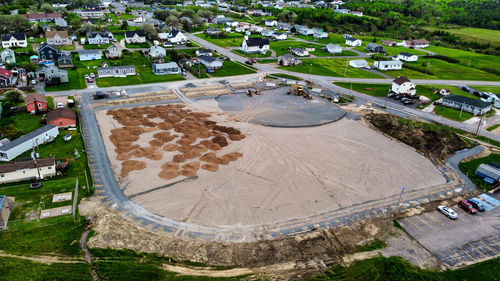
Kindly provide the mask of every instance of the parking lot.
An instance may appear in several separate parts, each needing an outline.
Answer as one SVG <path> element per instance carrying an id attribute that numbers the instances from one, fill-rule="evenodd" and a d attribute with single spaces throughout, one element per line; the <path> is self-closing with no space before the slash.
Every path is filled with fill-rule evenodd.
<path id="1" fill-rule="evenodd" d="M 457 212 L 458 216 L 457 220 L 452 220 L 443 215 L 439 211 L 435 211 L 399 220 L 400 225 L 415 239 L 424 247 L 436 256 L 440 261 L 453 268 L 500 256 L 500 207 L 500 201 L 486 194 L 480 194 L 477 198 L 482 201 L 486 209 L 485 212 L 470 215 L 456 205 L 451 207 Z"/>

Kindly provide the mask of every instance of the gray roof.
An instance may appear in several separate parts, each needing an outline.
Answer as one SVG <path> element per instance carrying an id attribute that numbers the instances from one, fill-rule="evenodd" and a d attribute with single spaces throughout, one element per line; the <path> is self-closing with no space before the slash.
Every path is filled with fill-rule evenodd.
<path id="1" fill-rule="evenodd" d="M 348 41 L 354 41 L 359 40 L 353 37 L 349 37 L 345 39 Z"/>
<path id="2" fill-rule="evenodd" d="M 105 67 L 101 67 L 97 68 L 97 70 L 110 69 L 125 69 L 134 68 L 135 71 L 135 65 L 125 65 L 123 66 L 115 66 Z"/>
<path id="3" fill-rule="evenodd" d="M 56 128 L 56 126 L 48 124 L 48 125 L 43 126 L 43 127 L 33 131 L 16 139 L 7 144 L 0 147 L 0 151 L 7 151 L 19 145 L 31 140 L 36 137 L 43 134 L 48 131 L 54 128 Z"/>
<path id="4" fill-rule="evenodd" d="M 198 55 L 198 59 L 200 59 L 206 61 L 210 63 L 215 61 L 219 59 L 213 57 L 204 55 L 200 55 L 199 57 Z"/>
<path id="5" fill-rule="evenodd" d="M 173 62 L 168 62 L 170 63 L 163 63 L 153 64 L 157 67 L 155 68 L 178 68 L 178 67 L 177 63 Z"/>
<path id="6" fill-rule="evenodd" d="M 483 109 L 488 107 L 492 105 L 491 104 L 480 100 L 467 97 L 459 95 L 451 95 L 443 97 L 443 100 L 447 100 L 452 101 L 459 103 L 464 103 L 464 104 Z"/>
<path id="7" fill-rule="evenodd" d="M 373 47 L 380 47 L 380 45 L 373 43 L 369 43 L 367 44 L 367 48 L 370 47 L 370 48 Z"/>
<path id="8" fill-rule="evenodd" d="M 402 56 L 409 57 L 413 56 L 415 55 L 411 54 L 405 52 L 402 52 L 398 54 Z"/>
<path id="9" fill-rule="evenodd" d="M 99 50 L 80 50 L 82 51 L 78 51 L 78 55 L 94 54 L 101 54 L 101 51 Z"/>

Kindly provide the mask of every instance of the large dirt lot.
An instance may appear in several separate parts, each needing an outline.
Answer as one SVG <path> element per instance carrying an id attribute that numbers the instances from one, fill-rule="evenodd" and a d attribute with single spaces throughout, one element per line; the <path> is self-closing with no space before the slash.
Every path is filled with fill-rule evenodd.
<path id="1" fill-rule="evenodd" d="M 198 163 L 188 167 L 183 167 L 188 161 L 175 162 L 173 157 L 180 153 L 166 147 L 178 143 L 182 136 L 169 126 L 161 126 L 145 122 L 133 125 L 142 129 L 139 136 L 128 140 L 129 146 L 154 147 L 149 150 L 118 157 L 116 142 L 111 141 L 112 130 L 126 127 L 105 111 L 97 111 L 97 116 L 110 161 L 116 176 L 123 184 L 125 194 L 150 211 L 176 220 L 209 226 L 236 226 L 261 225 L 305 217 L 367 201 L 387 197 L 399 193 L 404 186 L 409 191 L 444 184 L 445 179 L 429 160 L 409 146 L 392 140 L 354 120 L 344 119 L 322 126 L 303 128 L 284 128 L 268 127 L 246 122 L 239 122 L 237 113 L 223 113 L 215 107 L 203 107 L 190 105 L 184 108 L 199 113 L 198 117 L 216 122 L 218 126 L 223 126 L 237 130 L 243 137 L 230 138 L 228 134 L 223 134 L 229 143 L 225 146 L 201 148 L 195 159 L 190 159 L 189 163 Z M 216 157 L 221 158 L 229 153 L 235 157 L 220 161 L 216 169 L 208 167 L 200 168 L 205 164 L 218 162 L 212 156 L 203 158 L 206 153 L 214 153 Z M 176 138 L 166 137 L 160 142 L 151 142 L 159 132 L 167 132 Z M 202 139 L 196 139 L 184 145 L 195 149 Z M 163 122 L 162 118 L 153 114 L 150 120 L 158 124 Z M 123 164 L 128 161 L 133 168 L 123 170 Z M 220 133 L 210 131 L 205 137 L 213 137 Z M 175 178 L 172 172 L 161 172 L 176 169 Z M 212 105 L 217 104 L 213 101 L 206 101 Z M 190 181 L 179 181 L 190 177 Z"/>

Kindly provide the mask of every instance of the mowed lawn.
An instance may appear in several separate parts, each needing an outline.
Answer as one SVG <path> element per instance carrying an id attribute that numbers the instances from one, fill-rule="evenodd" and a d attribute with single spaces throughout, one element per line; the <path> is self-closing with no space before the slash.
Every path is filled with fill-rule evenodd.
<path id="1" fill-rule="evenodd" d="M 317 75 L 329 76 L 338 77 L 344 77 L 344 73 L 348 59 L 334 58 L 319 58 L 317 59 L 312 59 L 304 60 L 303 64 L 298 66 L 282 67 L 278 67 L 281 69 L 288 70 L 289 71 Z M 372 73 L 362 69 L 357 69 L 347 65 L 347 72 L 346 77 L 353 78 L 383 78 L 377 74 Z"/>
<path id="2" fill-rule="evenodd" d="M 481 43 L 489 43 L 494 46 L 500 46 L 500 30 L 495 30 L 479 28 L 469 27 L 463 27 L 465 28 L 460 28 L 440 29 L 450 33 L 455 34 L 467 41 L 475 41 Z M 436 30 L 436 28 L 430 27 L 426 27 L 423 29 Z"/>
<path id="3" fill-rule="evenodd" d="M 495 94 L 500 94 L 500 86 L 473 86 L 473 88 L 479 91 L 484 92 L 491 92 Z"/>
<path id="4" fill-rule="evenodd" d="M 487 55 L 473 52 L 455 49 L 437 46 L 431 46 L 427 48 L 430 51 L 450 57 L 459 60 L 462 65 L 473 68 L 486 70 L 490 69 L 497 72 L 500 72 L 500 56 Z"/>
<path id="5" fill-rule="evenodd" d="M 270 48 L 276 52 L 277 57 L 290 52 L 289 48 L 302 48 L 304 49 L 308 47 L 315 48 L 315 51 L 309 52 L 310 55 L 321 56 L 329 56 L 331 55 L 327 52 L 320 50 L 325 46 L 311 43 L 307 43 L 300 41 L 290 41 L 286 40 L 284 41 L 271 41 L 270 44 Z"/>
<path id="6" fill-rule="evenodd" d="M 434 113 L 439 116 L 441 116 L 455 121 L 459 121 L 460 122 L 465 121 L 473 117 L 473 114 L 455 109 L 442 106 L 436 106 L 434 109 Z"/>
<path id="7" fill-rule="evenodd" d="M 404 47 L 398 47 L 382 46 L 386 49 L 387 55 L 392 56 L 396 56 L 400 53 L 404 52 L 409 54 L 422 55 L 426 55 L 427 53 L 421 50 L 416 49 L 412 49 Z M 380 45 L 382 44 L 378 43 L 376 43 Z"/>
<path id="8" fill-rule="evenodd" d="M 223 62 L 223 67 L 214 71 L 213 73 L 210 73 L 211 76 L 216 77 L 220 77 L 238 75 L 255 73 L 256 71 L 240 63 L 228 60 Z"/>
<path id="9" fill-rule="evenodd" d="M 74 90 L 81 89 L 85 89 L 86 87 L 85 79 L 84 78 L 85 74 L 90 74 L 92 71 L 88 69 L 84 69 L 80 68 L 81 69 L 71 69 L 67 70 L 68 72 L 68 76 L 69 82 L 60 84 L 61 85 L 47 86 L 45 87 L 45 91 L 49 92 L 60 91 L 66 91 L 76 89 Z"/>
<path id="10" fill-rule="evenodd" d="M 433 75 L 428 74 L 407 68 L 403 68 L 402 70 L 392 71 L 386 71 L 387 74 L 393 77 L 404 76 L 408 77 L 410 79 L 433 79 L 456 80 L 474 80 L 495 81 L 500 80 L 500 75 L 498 75 L 474 68 L 465 66 L 461 64 L 451 63 L 438 59 L 420 58 L 418 62 L 409 64 L 417 65 L 425 71 L 425 67 L 423 64 L 429 63 L 428 69 Z"/>
<path id="11" fill-rule="evenodd" d="M 208 36 L 203 33 L 199 33 L 201 34 L 196 34 L 194 35 L 212 43 L 218 46 L 223 47 L 236 47 L 240 46 L 243 41 L 244 37 L 244 35 L 239 33 L 227 33 L 227 37 L 223 38 L 220 38 Z"/>

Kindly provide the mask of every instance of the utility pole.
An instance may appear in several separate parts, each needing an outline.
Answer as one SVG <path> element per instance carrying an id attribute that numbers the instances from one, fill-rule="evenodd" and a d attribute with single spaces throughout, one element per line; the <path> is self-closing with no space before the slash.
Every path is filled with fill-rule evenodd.
<path id="1" fill-rule="evenodd" d="M 471 55 L 470 53 L 468 65 L 469 67 L 471 63 Z"/>
<path id="2" fill-rule="evenodd" d="M 311 80 L 311 71 L 312 63 L 310 64 L 309 73 L 309 83 Z"/>
<path id="3" fill-rule="evenodd" d="M 398 209 L 398 207 L 402 198 L 402 196 L 403 192 L 407 189 L 404 187 L 403 187 L 401 192 L 397 203 L 394 211 L 396 214 L 396 212 Z"/>
<path id="4" fill-rule="evenodd" d="M 484 117 L 484 115 L 482 115 L 476 131 L 476 136 L 478 135 L 480 128 L 482 125 Z"/>
<path id="5" fill-rule="evenodd" d="M 346 60 L 346 64 L 345 68 L 344 79 L 346 77 L 347 69 L 349 60 L 347 58 Z"/>
<path id="6" fill-rule="evenodd" d="M 429 60 L 426 67 L 426 73 L 425 73 L 427 76 L 429 66 L 430 64 Z"/>
<path id="7" fill-rule="evenodd" d="M 459 121 L 460 121 L 464 106 L 465 106 L 465 102 L 464 101 L 461 107 L 461 110 L 459 116 Z"/>
<path id="8" fill-rule="evenodd" d="M 41 176 L 40 171 L 38 167 L 37 159 L 36 154 L 36 147 L 38 147 L 38 139 L 36 139 L 35 142 L 35 146 L 33 146 L 33 150 L 32 150 L 34 161 L 35 167 L 37 171 L 38 176 L 38 180 L 41 181 Z"/>

